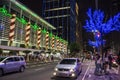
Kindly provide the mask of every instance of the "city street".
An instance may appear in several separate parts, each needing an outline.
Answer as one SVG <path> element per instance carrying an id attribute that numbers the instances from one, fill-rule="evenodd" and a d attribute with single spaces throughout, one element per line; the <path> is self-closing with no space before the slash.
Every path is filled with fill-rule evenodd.
<path id="1" fill-rule="evenodd" d="M 120 0 L 35 0 L 37 1 L 29 0 L 0 0 L 0 80 L 74 80 L 120 80 Z M 18 71 L 20 72 L 13 72 Z"/>
<path id="2" fill-rule="evenodd" d="M 21 73 L 17 72 L 4 75 L 5 76 L 0 77 L 0 80 L 70 80 L 70 78 L 63 78 L 61 77 L 57 78 L 53 78 L 52 75 L 55 65 L 56 67 L 57 62 L 53 62 L 55 63 L 50 63 L 40 64 L 27 66 L 27 70 L 26 68 L 25 72 Z M 82 72 L 76 80 L 120 80 L 118 75 L 116 74 L 116 70 L 111 70 L 110 74 L 109 75 L 105 75 L 99 76 L 94 75 L 94 70 L 95 68 L 94 61 L 88 60 L 85 61 L 81 64 L 83 65 Z"/>
<path id="3" fill-rule="evenodd" d="M 25 72 L 21 73 L 15 72 L 17 73 L 12 73 L 4 75 L 5 76 L 0 77 L 0 80 L 52 80 L 50 79 L 55 80 L 53 79 L 52 78 L 52 73 L 56 64 L 57 63 L 51 63 L 47 64 L 42 64 L 38 66 L 36 64 L 36 68 L 35 66 L 31 67 L 28 67 L 27 65 L 27 70 L 26 68 Z M 78 78 L 78 80 L 82 80 L 82 78 L 83 78 L 85 73 L 88 66 L 88 63 L 84 63 L 86 64 L 83 64 L 83 68 L 82 72 Z M 62 80 L 71 80 L 68 78 L 62 78 Z M 57 78 L 57 80 L 61 80 L 61 78 Z"/>
<path id="4" fill-rule="evenodd" d="M 35 66 L 37 67 L 34 66 L 26 69 L 25 72 L 21 73 L 15 72 L 17 73 L 12 73 L 5 75 L 2 77 L 0 77 L 0 80 L 50 80 L 52 73 L 53 70 L 55 65 L 57 64 L 50 64 L 44 65 L 46 64 L 41 64 L 41 66 Z"/>

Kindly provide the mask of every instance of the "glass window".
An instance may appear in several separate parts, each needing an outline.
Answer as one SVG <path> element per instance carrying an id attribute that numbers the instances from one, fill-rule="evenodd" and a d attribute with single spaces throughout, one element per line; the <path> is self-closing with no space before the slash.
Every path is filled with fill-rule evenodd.
<path id="1" fill-rule="evenodd" d="M 74 59 L 64 59 L 59 63 L 62 64 L 75 64 L 76 60 Z"/>
<path id="2" fill-rule="evenodd" d="M 14 57 L 15 61 L 20 61 L 20 58 L 18 57 Z"/>
<path id="3" fill-rule="evenodd" d="M 20 60 L 23 61 L 25 59 L 22 57 L 20 57 Z"/>
<path id="4" fill-rule="evenodd" d="M 14 60 L 14 58 L 10 58 L 6 59 L 6 62 L 13 62 Z"/>
<path id="5" fill-rule="evenodd" d="M 10 22 L 10 18 L 9 17 L 4 15 L 5 14 L 0 13 L 0 38 L 3 39 L 7 39 L 9 36 L 9 30 Z"/>

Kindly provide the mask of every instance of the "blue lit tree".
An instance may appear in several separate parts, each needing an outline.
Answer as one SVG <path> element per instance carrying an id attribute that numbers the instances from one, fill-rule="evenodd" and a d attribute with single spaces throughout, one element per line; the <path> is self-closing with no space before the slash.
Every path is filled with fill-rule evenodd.
<path id="1" fill-rule="evenodd" d="M 118 31 L 120 30 L 120 13 L 119 13 L 113 17 L 112 17 L 107 21 L 105 21 L 105 19 L 104 12 L 103 12 L 100 10 L 95 10 L 92 14 L 92 12 L 91 8 L 90 8 L 87 13 L 87 14 L 89 18 L 90 19 L 86 20 L 86 25 L 84 27 L 87 31 L 88 32 L 93 32 L 93 29 L 95 31 L 96 30 L 103 34 L 106 34 L 110 32 L 115 30 Z"/>
<path id="2" fill-rule="evenodd" d="M 103 45 L 103 39 L 102 39 L 104 35 L 110 33 L 112 31 L 120 31 L 120 13 L 119 13 L 116 15 L 112 17 L 111 16 L 108 20 L 104 19 L 107 17 L 104 16 L 104 12 L 100 10 L 95 10 L 93 13 L 91 8 L 89 8 L 87 12 L 88 18 L 86 21 L 85 27 L 84 25 L 83 27 L 87 30 L 85 31 L 94 33 L 95 42 L 94 40 L 94 42 L 89 40 L 89 42 L 88 40 L 89 45 L 93 46 L 98 47 L 102 45 Z"/>

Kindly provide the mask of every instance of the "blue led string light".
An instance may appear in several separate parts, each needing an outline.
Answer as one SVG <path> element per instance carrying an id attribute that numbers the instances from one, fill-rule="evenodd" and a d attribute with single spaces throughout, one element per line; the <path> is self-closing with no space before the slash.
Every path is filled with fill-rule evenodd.
<path id="1" fill-rule="evenodd" d="M 89 45 L 97 47 L 100 46 L 105 43 L 102 38 L 103 38 L 104 35 L 110 33 L 112 31 L 120 31 L 120 13 L 118 13 L 118 14 L 114 16 L 109 18 L 109 19 L 105 21 L 105 17 L 104 12 L 100 10 L 95 10 L 93 13 L 91 8 L 89 8 L 87 12 L 88 20 L 87 18 L 85 26 L 83 26 L 86 30 L 87 32 L 91 32 L 95 33 L 94 38 L 95 38 L 95 42 L 89 40 L 89 42 L 88 40 Z M 93 32 L 96 31 L 98 32 Z"/>

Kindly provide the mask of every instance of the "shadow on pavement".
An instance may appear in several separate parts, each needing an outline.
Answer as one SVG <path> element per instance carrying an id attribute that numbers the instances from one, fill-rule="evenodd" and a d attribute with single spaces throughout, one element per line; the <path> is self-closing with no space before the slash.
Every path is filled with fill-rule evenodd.
<path id="1" fill-rule="evenodd" d="M 76 80 L 76 79 L 65 77 L 51 77 L 51 80 Z"/>
<path id="2" fill-rule="evenodd" d="M 4 77 L 16 74 L 20 74 L 22 72 L 16 71 L 14 72 L 6 73 L 1 76 L 0 77 Z"/>

